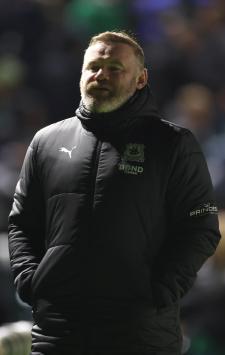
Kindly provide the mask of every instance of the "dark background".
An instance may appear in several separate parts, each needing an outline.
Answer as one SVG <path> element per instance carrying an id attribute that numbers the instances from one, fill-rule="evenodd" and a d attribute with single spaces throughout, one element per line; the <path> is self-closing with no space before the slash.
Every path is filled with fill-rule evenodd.
<path id="1" fill-rule="evenodd" d="M 225 0 L 45 0 L 0 0 L 0 278 L 0 324 L 23 319 L 31 319 L 30 310 L 18 298 L 13 288 L 9 267 L 7 244 L 7 218 L 11 207 L 13 194 L 26 149 L 35 132 L 44 126 L 73 115 L 80 100 L 79 83 L 83 54 L 91 36 L 102 31 L 116 29 L 126 30 L 134 33 L 143 47 L 146 55 L 146 65 L 149 71 L 149 82 L 159 108 L 165 118 L 191 129 L 199 141 L 206 157 L 215 190 L 217 202 L 220 209 L 220 226 L 223 237 L 225 233 L 225 144 Z M 182 307 L 182 323 L 189 355 L 225 355 L 225 247 L 224 236 L 215 256 L 208 261 L 201 270 L 194 288 L 184 299 Z"/>

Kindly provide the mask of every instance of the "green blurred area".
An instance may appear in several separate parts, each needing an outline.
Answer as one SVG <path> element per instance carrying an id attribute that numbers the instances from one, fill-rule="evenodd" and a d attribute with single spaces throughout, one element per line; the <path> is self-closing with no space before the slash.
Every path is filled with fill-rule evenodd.
<path id="1" fill-rule="evenodd" d="M 125 28 L 129 27 L 128 7 L 125 0 L 124 2 L 119 1 L 91 0 L 73 0 L 65 7 L 64 16 L 65 21 L 71 30 L 72 29 L 81 31 L 81 35 L 90 35 L 109 30 Z"/>

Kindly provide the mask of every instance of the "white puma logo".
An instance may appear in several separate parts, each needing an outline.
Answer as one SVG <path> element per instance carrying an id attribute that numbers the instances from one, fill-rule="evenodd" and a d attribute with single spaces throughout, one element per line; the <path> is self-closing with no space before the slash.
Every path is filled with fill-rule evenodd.
<path id="1" fill-rule="evenodd" d="M 75 145 L 74 148 L 73 146 L 71 150 L 66 149 L 68 148 L 63 147 L 59 148 L 59 151 L 66 153 L 68 153 L 68 154 L 71 160 L 72 155 L 72 151 L 77 147 Z"/>

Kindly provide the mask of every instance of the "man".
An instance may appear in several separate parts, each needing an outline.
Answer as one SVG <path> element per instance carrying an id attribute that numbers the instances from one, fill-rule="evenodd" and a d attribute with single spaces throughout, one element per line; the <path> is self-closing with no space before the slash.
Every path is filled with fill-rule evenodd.
<path id="1" fill-rule="evenodd" d="M 32 306 L 34 321 L 32 333 L 32 355 L 113 354 L 129 353 L 138 354 L 176 355 L 181 354 L 181 335 L 179 323 L 179 303 L 182 296 L 191 288 L 197 272 L 205 260 L 214 252 L 219 239 L 217 209 L 214 205 L 212 187 L 206 164 L 198 145 L 190 132 L 162 120 L 153 106 L 147 83 L 147 71 L 144 65 L 143 51 L 135 40 L 123 32 L 106 32 L 93 37 L 85 54 L 80 85 L 82 101 L 75 116 L 47 127 L 37 133 L 28 150 L 16 189 L 13 206 L 9 219 L 9 241 L 11 260 L 16 286 L 21 298 Z"/>

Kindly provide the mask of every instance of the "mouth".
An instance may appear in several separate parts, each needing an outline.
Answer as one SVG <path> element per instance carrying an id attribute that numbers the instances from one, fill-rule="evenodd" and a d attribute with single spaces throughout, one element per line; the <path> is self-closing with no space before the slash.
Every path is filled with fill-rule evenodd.
<path id="1" fill-rule="evenodd" d="M 98 98 L 96 97 L 102 98 L 109 97 L 111 94 L 111 92 L 109 88 L 108 87 L 100 86 L 92 86 L 87 89 L 87 94 L 89 95 Z"/>
<path id="2" fill-rule="evenodd" d="M 105 91 L 110 91 L 109 88 L 105 87 L 101 87 L 97 86 L 99 87 L 95 87 L 89 88 L 92 90 Z"/>
<path id="3" fill-rule="evenodd" d="M 91 83 L 86 87 L 90 90 L 105 90 L 110 91 L 110 89 L 108 85 L 104 85 L 103 83 Z"/>

